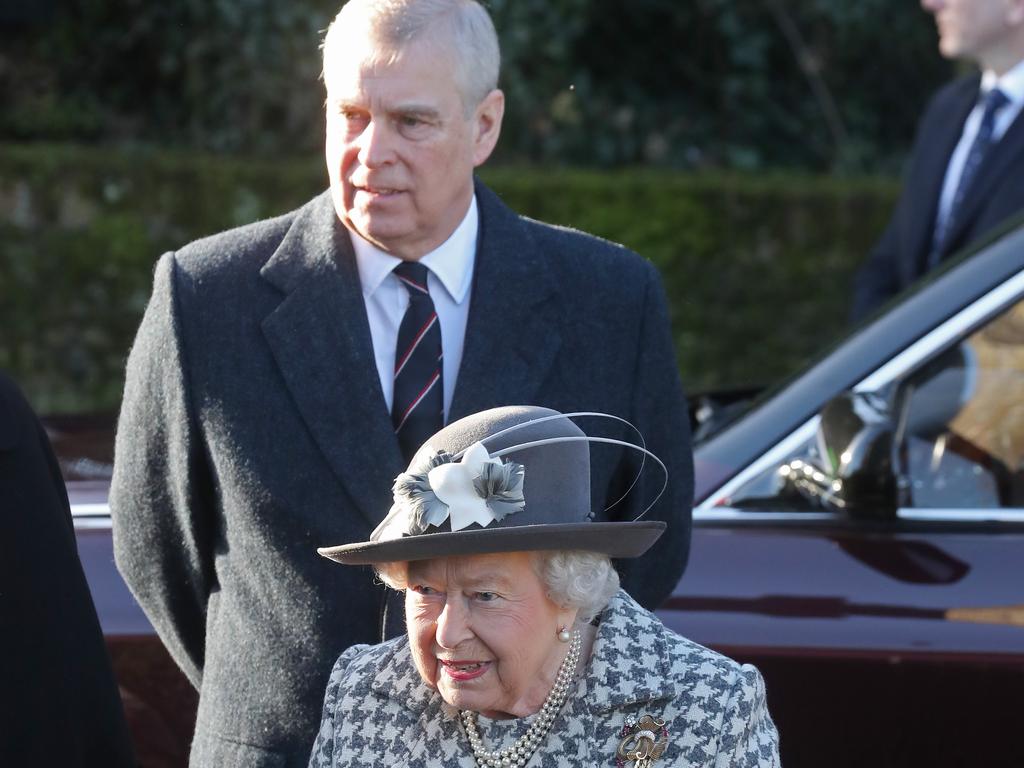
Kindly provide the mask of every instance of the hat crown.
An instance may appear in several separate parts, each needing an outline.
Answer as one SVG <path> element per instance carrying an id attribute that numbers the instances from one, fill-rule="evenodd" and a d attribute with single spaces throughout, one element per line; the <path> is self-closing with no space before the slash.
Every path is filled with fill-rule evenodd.
<path id="1" fill-rule="evenodd" d="M 395 504 L 384 522 L 371 534 L 371 540 L 385 540 L 406 536 L 482 528 L 493 529 L 520 526 L 583 523 L 591 519 L 589 449 L 585 435 L 570 419 L 550 409 L 533 406 L 509 406 L 480 412 L 454 422 L 435 434 L 414 456 L 407 471 L 395 483 Z M 513 504 L 491 495 L 484 480 L 497 474 L 496 465 L 513 477 L 506 486 L 515 486 L 517 476 L 521 487 L 521 503 Z M 417 492 L 430 497 L 426 515 L 415 509 Z M 536 445 L 532 443 L 568 437 L 566 441 Z M 467 489 L 467 483 L 476 483 L 476 499 Z M 493 510 L 490 516 L 480 513 L 485 504 Z M 504 485 L 491 483 L 501 493 Z M 512 448 L 499 459 L 493 456 Z M 489 458 L 489 468 L 481 463 Z"/>
<path id="2" fill-rule="evenodd" d="M 436 434 L 417 452 L 408 470 L 395 480 L 395 505 L 367 541 L 319 548 L 319 554 L 341 563 L 355 565 L 493 553 L 567 549 L 596 552 L 615 558 L 641 557 L 667 527 L 661 520 L 594 521 L 590 496 L 590 442 L 609 443 L 638 451 L 650 458 L 665 472 L 664 464 L 641 445 L 613 438 L 589 437 L 570 419 L 577 417 L 601 417 L 636 429 L 619 416 L 593 412 L 562 413 L 534 406 L 508 406 L 474 414 L 451 424 Z"/>

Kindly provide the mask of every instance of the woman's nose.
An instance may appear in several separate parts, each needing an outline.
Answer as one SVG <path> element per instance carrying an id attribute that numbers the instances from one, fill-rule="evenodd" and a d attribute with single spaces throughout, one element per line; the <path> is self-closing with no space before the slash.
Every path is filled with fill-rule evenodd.
<path id="1" fill-rule="evenodd" d="M 452 650 L 473 636 L 469 626 L 468 612 L 461 599 L 449 597 L 437 620 L 436 629 L 436 641 L 441 647 Z"/>

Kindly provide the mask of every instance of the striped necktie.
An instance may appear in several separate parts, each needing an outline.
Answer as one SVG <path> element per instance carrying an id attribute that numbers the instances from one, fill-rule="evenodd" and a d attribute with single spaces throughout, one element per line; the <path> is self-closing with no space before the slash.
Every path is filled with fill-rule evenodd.
<path id="1" fill-rule="evenodd" d="M 945 254 L 948 236 L 956 223 L 957 215 L 983 161 L 992 144 L 995 121 L 997 113 L 1010 102 L 1008 98 L 999 88 L 994 88 L 985 95 L 983 102 L 984 108 L 982 119 L 976 136 L 968 152 L 948 213 L 938 225 L 933 240 L 933 246 L 929 260 L 929 268 L 935 267 Z"/>
<path id="2" fill-rule="evenodd" d="M 396 348 L 392 413 L 392 420 L 404 458 L 408 462 L 423 443 L 443 426 L 442 341 L 439 321 L 427 285 L 428 268 L 422 264 L 404 261 L 392 270 L 409 293 L 410 300 L 399 330 Z"/>

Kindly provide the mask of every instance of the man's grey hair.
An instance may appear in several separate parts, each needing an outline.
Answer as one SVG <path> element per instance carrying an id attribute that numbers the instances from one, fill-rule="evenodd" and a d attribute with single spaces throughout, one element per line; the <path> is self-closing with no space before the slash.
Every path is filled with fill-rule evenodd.
<path id="1" fill-rule="evenodd" d="M 577 610 L 576 624 L 586 624 L 602 611 L 619 589 L 619 577 L 607 555 L 590 551 L 572 550 L 555 550 L 534 552 L 534 568 L 545 587 L 548 598 L 559 606 Z M 390 587 L 400 591 L 407 588 L 408 562 L 403 562 L 377 563 L 374 568 L 381 580 Z"/>
<path id="2" fill-rule="evenodd" d="M 332 65 L 345 55 L 348 41 L 355 39 L 372 43 L 371 63 L 384 64 L 394 63 L 409 44 L 427 35 L 453 56 L 457 84 L 467 114 L 497 87 L 500 65 L 500 49 L 494 25 L 487 11 L 475 0 L 348 0 L 328 28 L 323 43 L 323 80 L 330 87 Z"/>

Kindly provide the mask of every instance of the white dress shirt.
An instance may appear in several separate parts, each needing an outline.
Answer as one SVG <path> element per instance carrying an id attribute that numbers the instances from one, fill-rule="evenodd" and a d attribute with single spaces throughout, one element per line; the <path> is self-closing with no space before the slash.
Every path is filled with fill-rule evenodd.
<path id="1" fill-rule="evenodd" d="M 984 72 L 981 81 L 978 102 L 965 121 L 961 137 L 950 158 L 947 168 L 938 207 L 936 232 L 943 231 L 944 225 L 948 218 L 950 211 L 969 151 L 979 131 L 984 111 L 984 96 L 995 87 L 1001 90 L 1009 101 L 996 115 L 992 136 L 993 144 L 999 141 L 1009 128 L 1024 106 L 1024 60 L 999 77 L 991 70 Z"/>
<path id="2" fill-rule="evenodd" d="M 470 291 L 475 261 L 478 226 L 478 210 L 475 195 L 464 218 L 448 240 L 419 260 L 428 270 L 428 287 L 441 327 L 443 364 L 443 402 L 446 423 L 450 408 L 462 355 L 470 301 Z M 399 329 L 409 301 L 409 293 L 392 271 L 402 260 L 383 251 L 356 234 L 350 231 L 358 268 L 370 329 L 376 364 L 385 401 L 390 412 L 393 400 L 395 354 Z"/>

